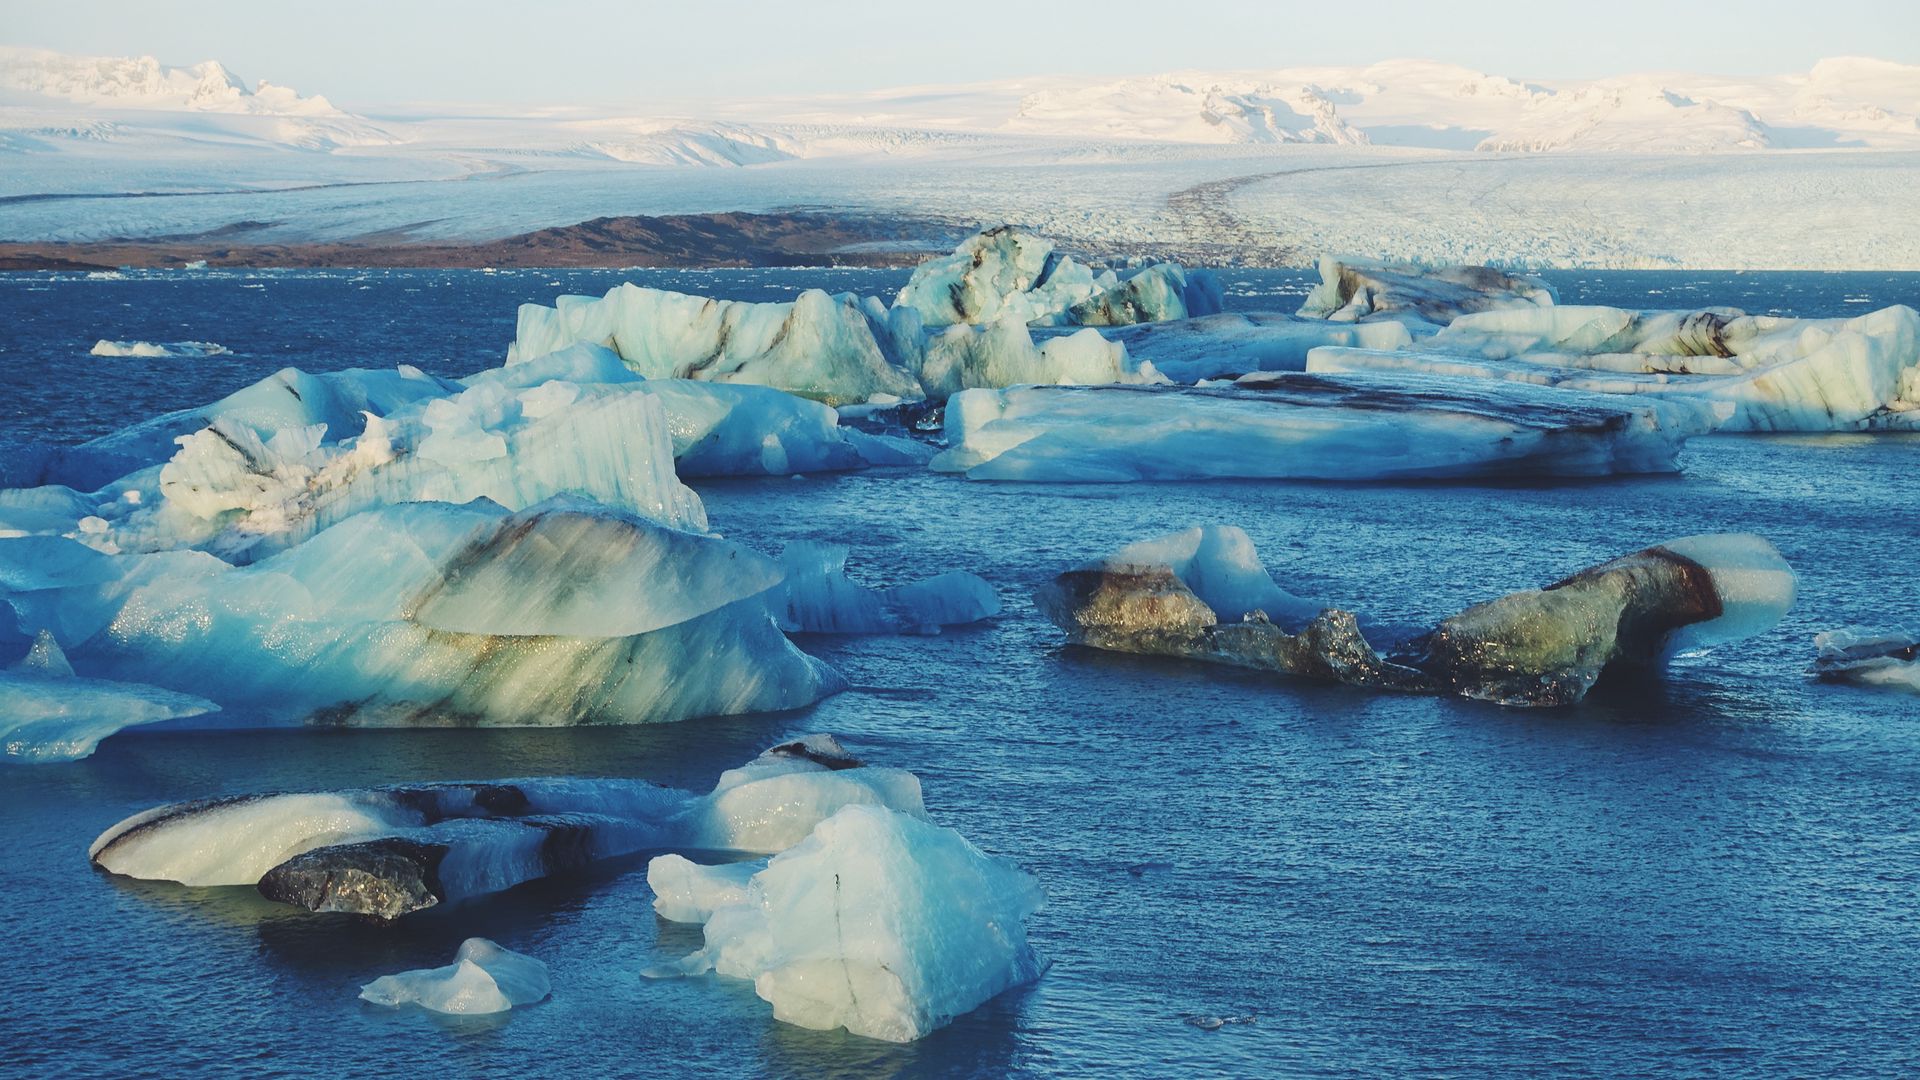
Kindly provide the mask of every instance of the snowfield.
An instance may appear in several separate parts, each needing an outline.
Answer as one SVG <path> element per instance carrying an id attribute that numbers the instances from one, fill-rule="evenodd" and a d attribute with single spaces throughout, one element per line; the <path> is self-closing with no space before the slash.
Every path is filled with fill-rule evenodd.
<path id="1" fill-rule="evenodd" d="M 679 117 L 567 108 L 511 115 L 495 110 L 365 117 L 269 83 L 250 85 L 212 61 L 180 69 L 146 58 L 91 58 L 0 48 L 0 240 L 30 242 L 189 237 L 216 232 L 239 243 L 484 241 L 600 216 L 817 209 L 971 224 L 1017 221 L 1103 258 L 1153 252 L 1272 265 L 1304 265 L 1325 251 L 1385 258 L 1592 268 L 1911 269 L 1920 263 L 1920 68 L 1854 57 L 1824 61 L 1803 74 L 1745 79 L 1670 72 L 1543 86 L 1424 60 L 1256 73 L 1183 73 L 1114 81 L 1048 79 L 801 99 L 713 102 Z"/>

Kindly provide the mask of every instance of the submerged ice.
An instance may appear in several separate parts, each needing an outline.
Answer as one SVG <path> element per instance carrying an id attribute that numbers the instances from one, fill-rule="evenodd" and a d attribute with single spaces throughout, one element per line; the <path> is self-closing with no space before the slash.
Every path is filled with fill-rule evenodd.
<path id="1" fill-rule="evenodd" d="M 77 677 L 53 636 L 42 629 L 25 659 L 0 673 L 0 763 L 32 763 L 69 761 L 91 756 L 99 741 L 127 727 L 219 711 L 219 706 L 200 697 L 136 683 Z"/>
<path id="2" fill-rule="evenodd" d="M 380 977 L 362 988 L 359 998 L 374 1004 L 391 1007 L 414 1005 L 432 1012 L 454 1015 L 489 1015 L 540 1002 L 552 992 L 546 965 L 534 958 L 508 950 L 485 938 L 469 938 L 458 948 L 452 964 L 438 968 L 409 971 Z"/>
<path id="3" fill-rule="evenodd" d="M 1380 645 L 1370 641 L 1353 613 L 1300 601 L 1268 580 L 1243 532 L 1218 528 L 1196 530 L 1136 545 L 1058 576 L 1037 595 L 1038 606 L 1074 643 L 1114 651 L 1174 656 L 1386 689 L 1451 693 L 1513 705 L 1549 706 L 1576 703 L 1608 671 L 1657 667 L 1674 655 L 1752 637 L 1775 625 L 1794 602 L 1797 578 L 1772 545 L 1749 533 L 1682 538 L 1601 564 L 1539 590 L 1509 594 L 1449 617 L 1425 634 Z"/>
<path id="4" fill-rule="evenodd" d="M 753 864 L 699 867 L 678 856 L 663 856 L 648 867 L 661 915 L 704 923 L 705 948 L 674 965 L 648 974 L 715 972 L 750 982 L 780 1020 L 812 1029 L 844 1028 L 853 1034 L 902 1043 L 920 1038 L 1008 989 L 1037 979 L 1042 968 L 1026 939 L 1026 921 L 1045 899 L 1036 879 L 1010 863 L 984 854 L 956 832 L 881 806 L 850 806 L 821 821 L 806 839 L 772 858 L 762 869 Z"/>

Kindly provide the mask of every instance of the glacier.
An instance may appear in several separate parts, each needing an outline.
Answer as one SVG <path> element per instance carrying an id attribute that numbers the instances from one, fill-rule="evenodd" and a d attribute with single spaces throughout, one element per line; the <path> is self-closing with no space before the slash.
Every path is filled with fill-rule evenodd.
<path id="1" fill-rule="evenodd" d="M 1421 329 L 1444 326 L 1463 315 L 1487 311 L 1550 308 L 1558 301 L 1554 289 L 1539 278 L 1506 273 L 1490 267 L 1465 265 L 1438 266 L 1325 256 L 1317 264 L 1322 281 L 1311 290 L 1298 312 L 1299 316 L 1347 322 L 1393 319 Z"/>
<path id="2" fill-rule="evenodd" d="M 777 564 L 731 542 L 677 530 L 590 502 L 558 498 L 513 515 L 493 504 L 408 503 L 361 512 L 270 558 L 239 568 L 196 550 L 108 556 L 53 536 L 0 540 L 1 583 L 20 626 L 49 629 L 83 668 L 296 717 L 359 725 L 643 723 L 803 707 L 844 687 L 838 674 L 792 646 L 774 623 L 762 592 L 781 580 Z"/>
<path id="3" fill-rule="evenodd" d="M 647 970 L 647 975 L 694 974 L 710 970 L 727 977 L 750 980 L 778 1020 L 819 1031 L 843 1028 L 856 1035 L 900 1043 L 919 1039 L 1006 990 L 1036 980 L 1043 968 L 1027 941 L 1025 921 L 1043 904 L 1044 894 L 1034 878 L 1005 860 L 987 856 L 953 830 L 879 806 L 849 806 L 820 822 L 806 839 L 769 860 L 740 883 L 737 868 L 695 868 L 676 858 L 648 874 L 662 914 L 697 916 L 704 924 L 705 948 L 673 965 Z"/>
<path id="4" fill-rule="evenodd" d="M 1326 348 L 1309 353 L 1308 370 L 1326 372 L 1417 372 L 1524 382 L 1586 391 L 1693 401 L 1728 412 L 1722 431 L 1920 430 L 1920 311 L 1900 304 L 1851 319 L 1805 319 L 1748 315 L 1726 308 L 1679 311 L 1637 311 L 1588 305 L 1464 315 L 1412 350 L 1395 353 Z"/>
<path id="5" fill-rule="evenodd" d="M 1248 376 L 1228 385 L 1185 387 L 1027 387 L 967 390 L 950 400 L 945 414 L 950 446 L 929 467 L 985 480 L 1100 482 L 1226 478 L 1363 479 L 1508 476 L 1579 476 L 1678 471 L 1677 455 L 1686 438 L 1711 429 L 1695 408 L 1532 387 L 1435 377 L 1280 373 Z"/>
<path id="6" fill-rule="evenodd" d="M 203 698 L 146 685 L 77 676 L 53 636 L 42 629 L 26 657 L 0 674 L 0 763 L 40 763 L 70 761 L 91 756 L 99 741 L 127 727 L 216 712 L 220 706 Z"/>
<path id="7" fill-rule="evenodd" d="M 788 543 L 779 558 L 785 577 L 770 600 L 783 629 L 794 632 L 856 634 L 898 633 L 937 634 L 944 627 L 971 624 L 999 615 L 1002 606 L 991 586 L 974 574 L 954 570 L 928 579 L 886 589 L 870 589 L 853 582 L 844 571 L 849 549 L 846 545 L 803 541 Z"/>
<path id="8" fill-rule="evenodd" d="M 544 1000 L 552 991 L 547 967 L 537 959 L 505 949 L 486 938 L 469 938 L 458 947 L 452 964 L 440 968 L 416 970 L 381 977 L 363 986 L 359 998 L 374 1004 L 391 1007 L 414 1005 L 432 1012 L 455 1015 L 490 1015 Z"/>
<path id="9" fill-rule="evenodd" d="M 1880 630 L 1866 627 L 1852 626 L 1818 633 L 1814 639 L 1816 657 L 1811 670 L 1821 680 L 1920 692 L 1920 636 L 1902 628 Z"/>
<path id="10" fill-rule="evenodd" d="M 1794 602 L 1798 582 L 1792 570 L 1768 541 L 1748 533 L 1679 538 L 1590 568 L 1544 588 L 1510 594 L 1452 615 L 1423 634 L 1375 646 L 1352 613 L 1299 600 L 1266 577 L 1249 540 L 1239 531 L 1213 526 L 1142 543 L 1058 575 L 1035 594 L 1038 608 L 1076 644 L 1119 652 L 1172 656 L 1389 690 L 1453 694 L 1515 706 L 1559 706 L 1577 703 L 1607 672 L 1656 668 L 1672 657 L 1755 636 L 1777 624 Z"/>
<path id="11" fill-rule="evenodd" d="M 924 816 L 919 780 L 909 771 L 866 765 L 829 736 L 815 734 L 773 747 L 748 764 L 723 773 L 711 792 L 700 794 L 636 780 L 565 778 L 436 783 L 330 792 L 239 795 L 165 805 L 137 813 L 105 830 L 88 849 L 91 863 L 111 874 L 197 886 L 255 886 L 266 898 L 317 912 L 344 912 L 388 919 L 489 894 L 538 878 L 579 871 L 601 861 L 643 850 L 673 847 L 770 855 L 799 843 L 821 822 L 846 806 L 877 806 L 908 817 Z"/>

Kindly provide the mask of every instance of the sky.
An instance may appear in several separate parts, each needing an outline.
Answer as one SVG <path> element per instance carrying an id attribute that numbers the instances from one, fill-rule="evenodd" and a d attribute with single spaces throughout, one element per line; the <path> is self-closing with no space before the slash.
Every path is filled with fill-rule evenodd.
<path id="1" fill-rule="evenodd" d="M 1258 69 L 1311 64 L 1348 65 L 1402 57 L 1442 60 L 1520 79 L 1584 79 L 1652 69 L 1767 75 L 1803 70 L 1822 57 L 1859 54 L 1920 65 L 1920 4 L 1910 0 L 1700 0 L 1529 0 L 1361 0 L 1302 2 L 1135 0 L 972 0 L 946 4 L 845 0 L 713 0 L 508 3 L 501 0 L 330 0 L 300 4 L 221 0 L 174 4 L 140 0 L 0 0 L 0 42 L 95 55 L 154 55 L 170 65 L 217 59 L 248 80 L 265 78 L 350 108 L 457 102 L 525 106 L 825 94 L 933 83 L 965 83 L 1044 75 L 1134 75 L 1181 69 Z"/>

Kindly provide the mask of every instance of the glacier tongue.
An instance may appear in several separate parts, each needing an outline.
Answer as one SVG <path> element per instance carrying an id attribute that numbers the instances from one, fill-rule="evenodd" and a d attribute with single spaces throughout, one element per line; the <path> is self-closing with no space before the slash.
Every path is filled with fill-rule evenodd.
<path id="1" fill-rule="evenodd" d="M 550 995 L 551 985 L 547 968 L 541 961 L 506 949 L 485 938 L 468 938 L 458 949 L 452 964 L 439 968 L 410 971 L 380 977 L 362 988 L 360 998 L 374 1004 L 395 1007 L 411 1004 L 433 1012 L 458 1015 L 487 1015 L 538 1002 Z"/>
<path id="2" fill-rule="evenodd" d="M 821 822 L 806 839 L 776 856 L 741 883 L 737 867 L 699 868 L 673 856 L 655 860 L 648 873 L 662 914 L 694 916 L 704 922 L 705 949 L 673 965 L 648 970 L 649 976 L 714 970 L 724 976 L 751 980 L 778 1020 L 825 1031 L 842 1027 L 856 1035 L 897 1042 L 917 1040 L 1008 989 L 1037 979 L 1043 968 L 1027 942 L 1025 921 L 1043 904 L 1044 895 L 1035 879 L 1007 861 L 985 855 L 956 832 L 880 806 L 849 806 Z"/>
<path id="3" fill-rule="evenodd" d="M 1677 471 L 1676 456 L 1686 437 L 1708 430 L 1692 408 L 1597 395 L 1436 377 L 1282 374 L 1245 377 L 1228 387 L 1033 387 L 965 391 L 950 402 L 946 413 L 950 445 L 930 466 L 976 479 L 1083 482 L 1224 478 L 1372 479 L 1517 475 L 1578 476 Z"/>

